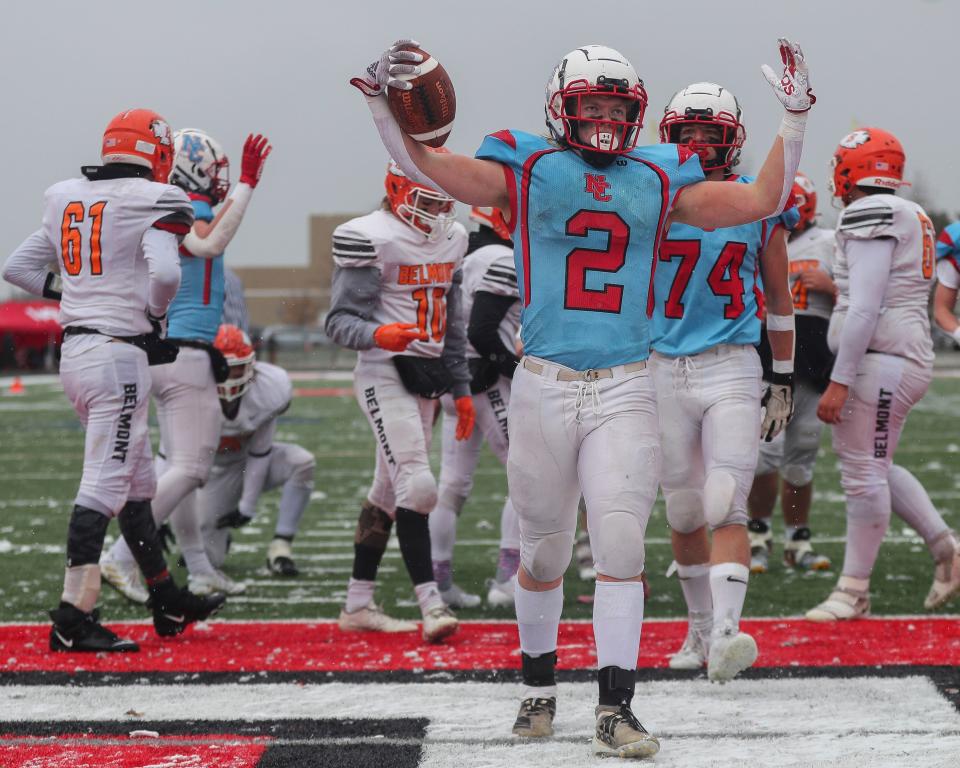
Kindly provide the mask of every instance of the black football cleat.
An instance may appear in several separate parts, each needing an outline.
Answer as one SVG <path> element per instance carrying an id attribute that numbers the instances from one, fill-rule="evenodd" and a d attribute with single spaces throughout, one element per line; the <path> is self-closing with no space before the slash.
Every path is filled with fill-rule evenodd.
<path id="1" fill-rule="evenodd" d="M 186 588 L 177 588 L 172 582 L 165 587 L 153 594 L 147 604 L 152 612 L 155 630 L 160 637 L 172 637 L 182 633 L 189 624 L 206 619 L 215 614 L 225 604 L 226 596 L 221 593 L 206 595 L 195 595 Z"/>
<path id="2" fill-rule="evenodd" d="M 57 609 L 48 612 L 53 622 L 50 634 L 50 650 L 56 652 L 136 652 L 140 650 L 136 642 L 122 638 L 99 623 L 99 611 L 95 610 L 89 613 L 85 613 L 69 603 L 61 602 Z"/>

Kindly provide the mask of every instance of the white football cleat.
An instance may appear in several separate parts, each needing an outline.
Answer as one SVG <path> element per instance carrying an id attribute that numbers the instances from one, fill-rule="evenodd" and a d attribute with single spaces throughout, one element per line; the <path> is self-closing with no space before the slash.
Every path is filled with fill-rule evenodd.
<path id="1" fill-rule="evenodd" d="M 494 579 L 487 579 L 488 592 L 487 597 L 487 603 L 489 607 L 498 608 L 512 608 L 515 604 L 515 595 L 516 575 L 504 582 L 499 582 Z"/>
<path id="2" fill-rule="evenodd" d="M 708 679 L 721 684 L 733 679 L 738 674 L 752 665 L 757 660 L 758 650 L 755 640 L 749 635 L 739 631 L 732 621 L 726 621 L 719 630 L 714 630 L 711 636 L 708 663 Z"/>
<path id="3" fill-rule="evenodd" d="M 811 533 L 809 527 L 799 527 L 790 539 L 784 543 L 784 566 L 798 568 L 803 570 L 822 571 L 829 570 L 832 564 L 828 557 L 814 551 L 811 542 Z"/>
<path id="4" fill-rule="evenodd" d="M 220 570 L 215 569 L 212 573 L 188 574 L 188 590 L 194 594 L 202 596 L 219 593 L 233 596 L 243 594 L 246 589 L 246 584 L 232 579 Z"/>
<path id="5" fill-rule="evenodd" d="M 99 566 L 102 579 L 126 598 L 132 602 L 139 604 L 146 604 L 149 598 L 149 592 L 141 580 L 141 576 L 138 566 L 134 563 L 126 563 L 110 558 L 108 553 L 104 553 L 100 561 Z"/>
<path id="6" fill-rule="evenodd" d="M 454 609 L 473 608 L 480 606 L 482 599 L 479 595 L 465 592 L 462 588 L 457 585 L 452 583 L 450 587 L 446 590 L 438 589 L 440 595 L 446 605 Z"/>
<path id="7" fill-rule="evenodd" d="M 756 519 L 751 519 L 748 524 L 748 533 L 751 555 L 750 570 L 751 574 L 762 574 L 767 572 L 769 568 L 769 556 L 772 551 L 773 540 L 769 525 L 762 520 Z"/>
<path id="8" fill-rule="evenodd" d="M 942 606 L 960 591 L 960 542 L 952 531 L 946 534 L 953 540 L 953 549 L 952 556 L 946 557 L 935 564 L 934 580 L 930 590 L 924 602 L 924 607 L 929 610 Z"/>
<path id="9" fill-rule="evenodd" d="M 870 603 L 868 590 L 869 581 L 865 579 L 857 579 L 841 576 L 836 587 L 826 600 L 808 611 L 805 616 L 807 620 L 818 622 L 829 622 L 854 619 L 870 615 Z"/>
<path id="10" fill-rule="evenodd" d="M 692 626 L 688 624 L 688 632 L 683 644 L 680 649 L 669 657 L 668 665 L 670 669 L 687 670 L 697 670 L 702 668 L 708 659 L 707 645 L 704 641 L 703 635 Z"/>
<path id="11" fill-rule="evenodd" d="M 658 739 L 649 733 L 636 717 L 628 705 L 624 703 L 618 706 L 596 706 L 596 725 L 593 743 L 594 755 L 613 756 L 624 758 L 642 758 L 654 756 L 659 751 L 660 745 Z"/>
<path id="12" fill-rule="evenodd" d="M 393 618 L 384 613 L 383 609 L 371 600 L 368 605 L 352 613 L 348 613 L 345 609 L 341 611 L 338 621 L 339 630 L 347 632 L 360 632 L 367 631 L 391 633 L 408 632 L 413 632 L 418 629 L 417 624 L 410 621 Z"/>
<path id="13" fill-rule="evenodd" d="M 422 632 L 423 640 L 428 643 L 435 643 L 454 633 L 458 628 L 459 622 L 448 606 L 444 605 L 437 605 L 430 609 L 423 615 Z"/>

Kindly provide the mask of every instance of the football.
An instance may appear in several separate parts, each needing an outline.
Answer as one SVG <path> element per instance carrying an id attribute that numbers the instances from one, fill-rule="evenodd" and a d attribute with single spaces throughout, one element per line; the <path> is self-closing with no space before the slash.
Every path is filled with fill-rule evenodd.
<path id="1" fill-rule="evenodd" d="M 413 139 L 430 147 L 441 147 L 447 140 L 455 118 L 456 100 L 453 84 L 445 69 L 435 58 L 421 48 L 410 46 L 403 49 L 417 52 L 423 56 L 419 75 L 401 75 L 396 77 L 411 82 L 411 90 L 387 89 L 388 104 L 401 129 Z"/>

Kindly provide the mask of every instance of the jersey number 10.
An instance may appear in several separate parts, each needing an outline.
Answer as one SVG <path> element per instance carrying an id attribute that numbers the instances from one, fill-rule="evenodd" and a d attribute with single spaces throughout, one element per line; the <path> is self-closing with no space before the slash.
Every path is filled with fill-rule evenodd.
<path id="1" fill-rule="evenodd" d="M 107 204 L 107 201 L 98 201 L 90 206 L 87 212 L 82 202 L 70 202 L 65 208 L 61 225 L 61 249 L 64 268 L 68 275 L 75 276 L 80 274 L 82 267 L 81 251 L 82 247 L 82 235 L 77 225 L 83 222 L 87 213 L 91 221 L 90 236 L 90 275 L 102 275 L 101 250 L 101 235 L 103 219 L 103 212 Z"/>

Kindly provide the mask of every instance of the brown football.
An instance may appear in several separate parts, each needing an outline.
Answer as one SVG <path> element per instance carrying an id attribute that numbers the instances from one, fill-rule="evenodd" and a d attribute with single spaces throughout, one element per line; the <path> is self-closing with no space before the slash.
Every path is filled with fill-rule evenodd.
<path id="1" fill-rule="evenodd" d="M 440 147 L 446 142 L 452 127 L 456 110 L 456 97 L 452 81 L 441 64 L 427 52 L 414 46 L 408 46 L 403 49 L 420 53 L 424 58 L 420 64 L 421 74 L 416 76 L 402 75 L 397 78 L 411 82 L 411 90 L 387 89 L 388 104 L 401 129 L 414 140 L 431 147 Z"/>

